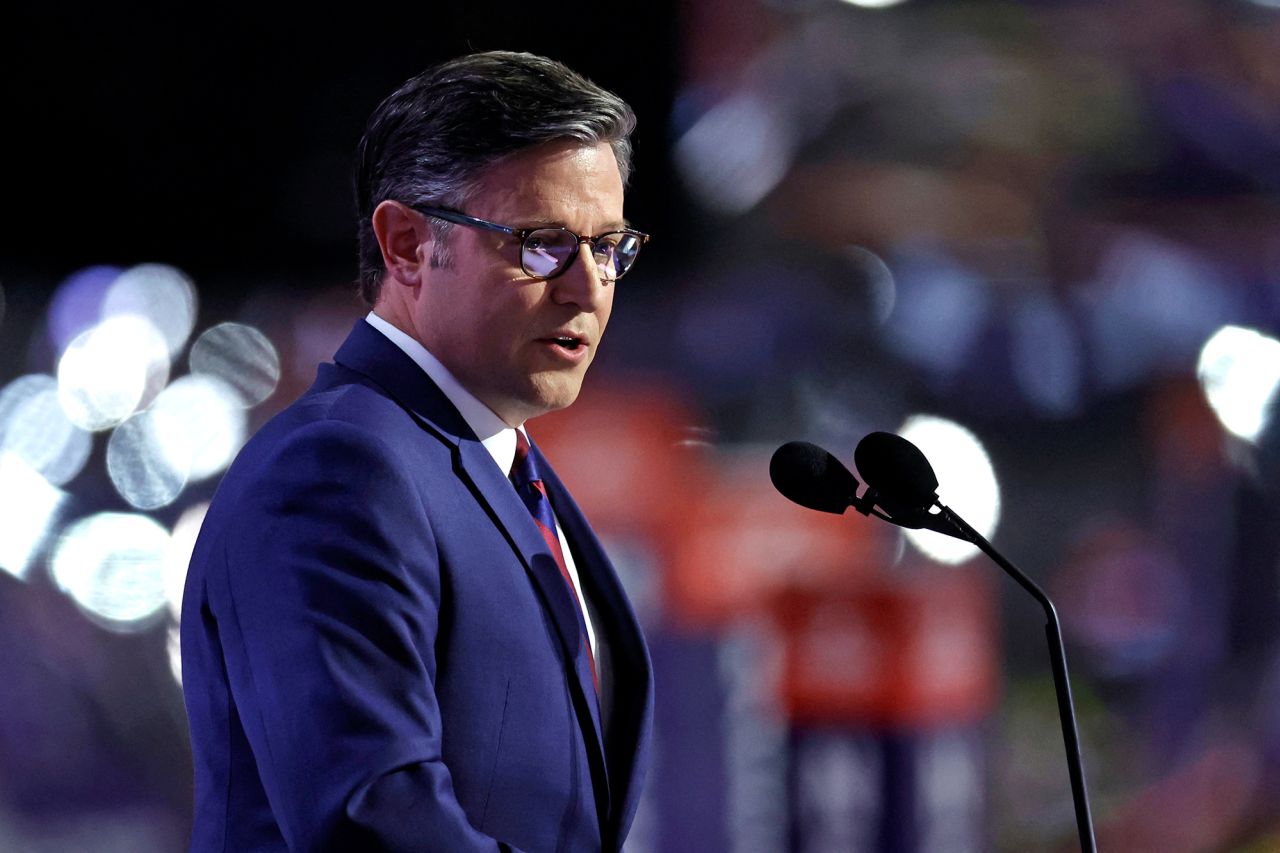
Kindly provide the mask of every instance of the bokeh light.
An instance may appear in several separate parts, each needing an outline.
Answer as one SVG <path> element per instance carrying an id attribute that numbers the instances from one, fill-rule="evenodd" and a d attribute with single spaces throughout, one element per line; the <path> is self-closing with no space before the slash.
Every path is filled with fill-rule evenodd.
<path id="1" fill-rule="evenodd" d="M 147 319 L 133 315 L 121 315 L 108 318 L 77 336 L 68 346 L 58 364 L 58 393 L 63 408 L 72 422 L 86 430 L 101 431 L 122 422 L 163 387 L 168 376 L 169 356 L 165 338 Z"/>
<path id="2" fill-rule="evenodd" d="M 19 578 L 25 578 L 34 557 L 56 519 L 58 511 L 67 497 L 66 493 L 50 483 L 21 458 L 6 451 L 0 451 L 0 568 Z"/>
<path id="3" fill-rule="evenodd" d="M 182 600 L 187 570 L 197 538 L 209 506 L 208 502 L 202 502 L 186 509 L 175 523 L 167 556 L 165 572 L 166 584 L 166 595 L 171 616 L 175 622 L 180 621 Z"/>
<path id="4" fill-rule="evenodd" d="M 207 375 L 191 375 L 176 380 L 161 392 L 151 407 L 154 428 L 142 431 L 143 437 L 157 441 L 160 445 L 154 452 L 162 455 L 176 471 L 185 465 L 192 482 L 211 476 L 227 467 L 247 438 L 248 424 L 240 394 L 223 380 Z"/>
<path id="5" fill-rule="evenodd" d="M 714 106 L 699 118 L 678 140 L 674 153 L 676 164 L 689 187 L 709 208 L 727 213 L 743 213 L 755 206 L 777 185 L 790 167 L 795 143 L 794 134 L 769 102 L 754 93 L 744 92 L 732 96 Z"/>
<path id="6" fill-rule="evenodd" d="M 939 481 L 939 497 L 942 503 L 952 509 L 984 537 L 989 539 L 995 532 L 1000 512 L 1000 494 L 992 463 L 983 445 L 971 431 L 950 420 L 932 416 L 916 415 L 909 418 L 900 429 L 900 435 L 918 446 L 932 465 Z M 978 552 L 977 546 L 928 530 L 907 530 L 906 535 L 909 542 L 928 557 L 942 563 L 957 564 L 968 560 Z"/>
<path id="7" fill-rule="evenodd" d="M 1197 374 L 1206 399 L 1225 429 L 1246 441 L 1255 442 L 1267 423 L 1280 381 L 1280 341 L 1252 329 L 1229 325 L 1221 328 L 1208 339 L 1201 350 L 1197 367 Z"/>
<path id="8" fill-rule="evenodd" d="M 117 632 L 135 632 L 149 627 L 165 606 L 166 598 L 164 571 L 170 536 L 166 529 L 151 518 L 136 514 L 104 512 L 76 521 L 62 533 L 51 560 L 51 570 L 54 581 L 98 625 Z"/>
<path id="9" fill-rule="evenodd" d="M 171 673 L 176 683 L 181 687 L 182 679 L 180 626 L 175 623 L 168 627 L 166 635 L 166 650 Z"/>
<path id="10" fill-rule="evenodd" d="M 886 322 L 892 314 L 897 297 L 897 285 L 892 271 L 881 257 L 863 246 L 850 246 L 845 249 L 845 256 L 866 283 L 872 315 L 878 325 Z"/>
<path id="11" fill-rule="evenodd" d="M 1113 390 L 1129 387 L 1149 377 L 1184 371 L 1205 339 L 1217 328 L 1240 314 L 1236 293 L 1227 283 L 1222 267 L 1198 253 L 1170 241 L 1135 232 L 1117 239 L 1107 246 L 1101 259 L 1090 301 L 1091 358 L 1102 385 Z"/>
<path id="12" fill-rule="evenodd" d="M 1084 375 L 1083 348 L 1067 312 L 1048 294 L 1034 294 L 1021 301 L 1012 315 L 1011 342 L 1013 371 L 1020 391 L 1033 408 L 1048 416 L 1059 417 L 1074 413 L 1080 405 Z"/>
<path id="13" fill-rule="evenodd" d="M 226 382 L 240 394 L 244 406 L 250 407 L 264 401 L 274 390 L 280 378 L 280 365 L 278 353 L 266 335 L 253 327 L 238 323 L 228 322 L 212 327 L 200 335 L 192 347 L 189 360 L 192 374 L 213 376 Z"/>
<path id="14" fill-rule="evenodd" d="M 97 324 L 103 317 L 102 306 L 110 286 L 122 272 L 122 268 L 106 265 L 86 267 L 67 277 L 58 287 L 50 303 L 47 313 L 50 338 L 58 354 L 63 353 L 74 339 Z"/>
<path id="15" fill-rule="evenodd" d="M 75 477 L 84 467 L 92 448 L 91 435 L 71 422 L 59 402 L 57 381 L 50 375 L 32 374 L 17 378 L 0 392 L 0 451 L 8 452 L 20 458 L 53 485 L 64 485 Z"/>
<path id="16" fill-rule="evenodd" d="M 995 300 L 984 280 L 946 253 L 930 250 L 914 250 L 897 256 L 892 265 L 896 274 L 897 294 L 892 312 L 881 330 L 887 346 L 912 363 L 943 375 L 953 373 L 967 360 L 990 322 Z"/>
<path id="17" fill-rule="evenodd" d="M 113 430 L 107 446 L 106 463 L 109 476 L 118 493 L 135 508 L 147 510 L 166 506 L 176 499 L 188 482 L 193 452 L 183 430 L 183 423 L 168 410 L 147 409 L 134 415 Z"/>
<path id="18" fill-rule="evenodd" d="M 898 5 L 906 1 L 904 0 L 843 0 L 848 4 L 863 8 L 873 9 L 886 8 Z"/>
<path id="19" fill-rule="evenodd" d="M 165 592 L 171 621 L 167 631 L 167 652 L 170 669 L 176 683 L 181 687 L 182 681 L 180 638 L 181 608 L 187 571 L 198 535 L 209 506 L 206 501 L 185 509 L 175 524 L 171 535 L 164 568 Z"/>
<path id="20" fill-rule="evenodd" d="M 124 271 L 111 283 L 104 297 L 101 310 L 102 317 L 133 316 L 145 318 L 160 332 L 164 339 L 171 359 L 183 348 L 194 327 L 196 312 L 196 293 L 190 278 L 181 271 L 171 266 L 153 263 L 134 266 Z"/>

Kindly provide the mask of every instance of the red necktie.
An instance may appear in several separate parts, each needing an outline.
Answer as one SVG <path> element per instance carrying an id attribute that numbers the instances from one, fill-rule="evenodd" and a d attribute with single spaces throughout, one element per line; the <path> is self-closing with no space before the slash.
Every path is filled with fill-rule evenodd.
<path id="1" fill-rule="evenodd" d="M 544 483 L 539 474 L 527 439 L 522 431 L 517 429 L 516 451 L 510 475 L 510 479 L 529 511 L 558 566 L 562 576 L 577 604 L 580 600 L 568 569 L 556 530 L 555 519 Z M 586 649 L 596 692 L 600 693 L 596 665 L 588 636 L 583 630 L 582 641 Z"/>

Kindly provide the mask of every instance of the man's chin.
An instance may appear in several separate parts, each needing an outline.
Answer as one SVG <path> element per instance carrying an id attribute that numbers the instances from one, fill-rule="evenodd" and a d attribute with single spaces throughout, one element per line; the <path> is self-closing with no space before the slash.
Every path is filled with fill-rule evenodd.
<path id="1" fill-rule="evenodd" d="M 524 400 L 531 413 L 527 417 L 533 417 L 566 408 L 578 398 L 581 388 L 581 378 L 576 376 L 571 378 L 562 376 L 548 377 L 536 377 L 530 394 Z"/>

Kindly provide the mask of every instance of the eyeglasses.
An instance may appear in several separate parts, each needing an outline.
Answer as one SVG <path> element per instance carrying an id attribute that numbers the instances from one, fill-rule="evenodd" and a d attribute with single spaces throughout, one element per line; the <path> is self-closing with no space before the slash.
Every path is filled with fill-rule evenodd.
<path id="1" fill-rule="evenodd" d="M 630 229 L 609 232 L 595 236 L 581 236 L 563 227 L 543 227 L 528 229 L 518 229 L 469 216 L 456 211 L 428 206 L 410 205 L 422 214 L 458 224 L 508 234 L 521 241 L 521 267 L 526 274 L 534 278 L 549 279 L 562 274 L 576 259 L 581 244 L 585 242 L 591 245 L 593 259 L 602 280 L 615 282 L 628 272 L 639 253 L 641 246 L 649 240 L 650 235 Z"/>

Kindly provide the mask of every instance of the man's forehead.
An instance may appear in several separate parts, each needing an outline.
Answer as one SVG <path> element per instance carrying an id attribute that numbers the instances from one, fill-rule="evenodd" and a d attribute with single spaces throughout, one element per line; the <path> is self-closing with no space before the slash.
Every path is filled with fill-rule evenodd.
<path id="1" fill-rule="evenodd" d="M 502 159 L 485 170 L 473 185 L 466 207 L 520 217 L 522 221 L 502 223 L 521 227 L 566 226 L 565 218 L 588 217 L 597 226 L 621 227 L 626 224 L 622 211 L 624 193 L 618 168 L 612 149 L 606 142 L 595 145 L 556 142 L 528 148 Z"/>

